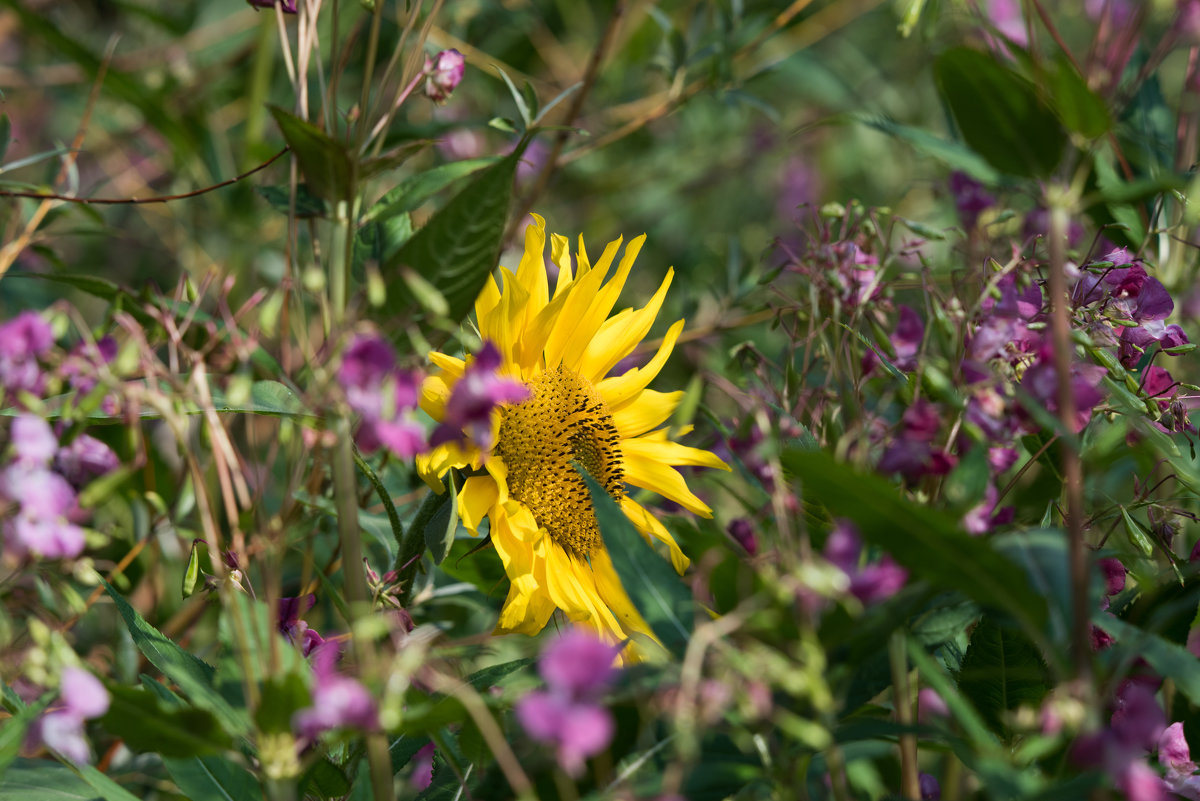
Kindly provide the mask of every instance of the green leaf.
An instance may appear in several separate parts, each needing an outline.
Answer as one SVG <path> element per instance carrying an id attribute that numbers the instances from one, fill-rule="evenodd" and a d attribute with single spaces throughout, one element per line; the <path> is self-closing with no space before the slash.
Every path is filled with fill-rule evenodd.
<path id="1" fill-rule="evenodd" d="M 37 760 L 18 758 L 5 772 L 0 783 L 0 798 L 24 801 L 96 801 L 105 797 L 102 793 L 96 792 L 91 785 L 65 765 L 47 760 Z"/>
<path id="2" fill-rule="evenodd" d="M 301 171 L 314 195 L 331 203 L 349 200 L 353 182 L 353 164 L 345 146 L 315 126 L 276 106 L 270 106 L 270 110 L 280 128 L 284 138 L 295 155 Z"/>
<path id="3" fill-rule="evenodd" d="M 918 673 L 928 686 L 935 691 L 946 704 L 952 717 L 961 725 L 964 732 L 980 750 L 986 752 L 999 745 L 996 737 L 988 728 L 979 714 L 961 693 L 939 663 L 926 652 L 925 648 L 911 637 L 908 641 L 908 656 Z"/>
<path id="4" fill-rule="evenodd" d="M 210 712 L 193 707 L 163 708 L 156 696 L 144 690 L 111 683 L 107 686 L 111 699 L 110 707 L 99 722 L 110 732 L 122 738 L 133 751 L 157 753 L 165 757 L 189 757 L 216 752 L 230 747 L 233 743 Z"/>
<path id="5" fill-rule="evenodd" d="M 226 759 L 216 756 L 205 756 L 188 759 L 164 759 L 163 763 L 172 779 L 189 801 L 250 801 L 263 798 L 263 790 L 254 775 L 244 768 Z"/>
<path id="6" fill-rule="evenodd" d="M 263 682 L 260 702 L 254 713 L 254 720 L 259 731 L 268 734 L 286 733 L 291 731 L 291 720 L 295 712 L 312 705 L 310 693 L 304 678 L 294 671 L 279 677 L 269 677 Z"/>
<path id="7" fill-rule="evenodd" d="M 313 416 L 304 410 L 303 404 L 292 390 L 280 382 L 263 380 L 252 383 L 249 400 L 235 404 L 230 403 L 223 392 L 215 388 L 211 390 L 214 408 L 219 413 L 247 413 L 277 416 Z"/>
<path id="8" fill-rule="evenodd" d="M 1125 622 L 1108 613 L 1097 611 L 1092 618 L 1092 623 L 1112 635 L 1126 651 L 1141 657 L 1159 674 L 1174 681 L 1177 689 L 1185 695 L 1195 705 L 1200 705 L 1200 672 L 1196 668 L 1197 658 L 1185 648 L 1150 632 Z"/>
<path id="9" fill-rule="evenodd" d="M 502 679 L 515 672 L 523 669 L 533 664 L 536 660 L 528 658 L 522 658 L 484 668 L 468 676 L 468 683 L 477 690 L 484 691 L 499 683 Z"/>
<path id="10" fill-rule="evenodd" d="M 927 579 L 935 586 L 956 590 L 986 606 L 1010 612 L 1032 632 L 1040 632 L 1047 616 L 1046 600 L 1032 591 L 1023 570 L 995 550 L 988 541 L 970 537 L 945 515 L 901 497 L 896 488 L 878 476 L 859 473 L 824 453 L 790 448 L 782 455 L 783 468 L 801 480 L 806 499 L 824 505 L 833 516 L 853 519 L 865 540 L 882 548 L 915 575 Z"/>
<path id="11" fill-rule="evenodd" d="M 438 289 L 446 301 L 449 319 L 456 323 L 466 315 L 498 261 L 510 209 L 512 185 L 522 148 L 518 148 L 513 153 L 481 172 L 404 245 L 382 268 L 387 287 L 387 299 L 382 313 L 395 319 L 411 318 L 417 302 L 404 279 L 404 267 L 409 268 Z"/>
<path id="12" fill-rule="evenodd" d="M 944 486 L 944 496 L 949 504 L 959 508 L 969 508 L 982 501 L 986 493 L 991 474 L 988 462 L 988 449 L 981 445 L 975 445 L 951 472 L 947 477 Z"/>
<path id="13" fill-rule="evenodd" d="M 11 140 L 11 124 L 7 114 L 0 114 L 0 164 L 2 162 Z"/>
<path id="14" fill-rule="evenodd" d="M 919 152 L 937 159 L 952 169 L 966 173 L 975 179 L 987 185 L 994 185 L 1000 181 L 1000 174 L 983 158 L 976 152 L 956 142 L 944 140 L 935 136 L 924 129 L 900 124 L 884 118 L 861 116 L 855 116 L 851 118 L 910 145 Z"/>
<path id="15" fill-rule="evenodd" d="M 412 211 L 437 193 L 461 179 L 497 161 L 495 157 L 466 159 L 437 166 L 407 179 L 389 191 L 382 197 L 363 215 L 362 222 L 381 222 L 398 215 Z"/>
<path id="16" fill-rule="evenodd" d="M 1017 176 L 1030 177 L 1049 175 L 1059 163 L 1067 143 L 1066 133 L 1054 113 L 1041 102 L 1033 85 L 990 55 L 967 47 L 956 47 L 943 52 L 934 63 L 934 75 L 939 93 L 951 112 L 966 143 L 998 170 Z"/>
<path id="17" fill-rule="evenodd" d="M 328 212 L 325 201 L 311 192 L 306 184 L 300 184 L 297 188 L 295 206 L 296 218 L 325 217 Z M 274 209 L 287 215 L 291 209 L 291 195 L 290 188 L 286 186 L 259 186 L 255 189 Z"/>
<path id="18" fill-rule="evenodd" d="M 314 762 L 302 778 L 300 784 L 301 788 L 306 788 L 323 799 L 340 799 L 347 795 L 351 788 L 351 784 L 344 771 L 327 758 L 320 758 Z"/>
<path id="19" fill-rule="evenodd" d="M 972 634 L 958 679 L 959 690 L 972 702 L 989 728 L 1006 739 L 1012 735 L 1004 717 L 1024 705 L 1037 706 L 1049 691 L 1051 680 L 1048 669 L 1039 651 L 1019 629 L 1000 625 L 993 616 L 985 615 Z"/>
<path id="20" fill-rule="evenodd" d="M 91 765 L 71 766 L 84 781 L 106 801 L 139 801 L 137 797 L 106 775 Z"/>
<path id="21" fill-rule="evenodd" d="M 234 709 L 214 688 L 215 671 L 213 667 L 187 652 L 147 622 L 106 580 L 103 585 L 119 611 L 137 647 L 148 660 L 198 706 L 213 713 L 228 733 L 241 734 L 248 730 L 248 720 L 244 713 Z"/>
<path id="22" fill-rule="evenodd" d="M 459 491 L 455 477 L 452 472 L 447 479 L 447 488 L 448 502 L 441 504 L 424 528 L 424 534 L 426 546 L 435 564 L 440 564 L 449 553 L 454 542 L 458 526 L 457 496 Z"/>
<path id="23" fill-rule="evenodd" d="M 1103 100 L 1096 95 L 1065 54 L 1060 52 L 1056 57 L 1048 78 L 1048 85 L 1052 95 L 1053 110 L 1068 129 L 1093 140 L 1106 133 L 1111 126 L 1111 119 Z"/>
<path id="24" fill-rule="evenodd" d="M 910 145 L 918 152 L 936 159 L 951 169 L 958 170 L 989 186 L 995 186 L 1000 180 L 1000 174 L 977 152 L 954 141 L 939 138 L 922 128 L 905 125 L 877 116 L 854 115 L 851 119 Z"/>
<path id="25" fill-rule="evenodd" d="M 0 727 L 0 776 L 4 775 L 5 771 L 17 757 L 30 724 L 45 710 L 56 696 L 55 692 L 51 691 L 45 693 L 33 703 L 20 709 Z"/>
<path id="26" fill-rule="evenodd" d="M 603 541 L 624 589 L 637 609 L 663 645 L 675 656 L 681 658 L 690 638 L 695 607 L 691 591 L 680 579 L 673 567 L 648 544 L 613 499 L 596 480 L 579 465 L 574 465 L 588 486 Z"/>

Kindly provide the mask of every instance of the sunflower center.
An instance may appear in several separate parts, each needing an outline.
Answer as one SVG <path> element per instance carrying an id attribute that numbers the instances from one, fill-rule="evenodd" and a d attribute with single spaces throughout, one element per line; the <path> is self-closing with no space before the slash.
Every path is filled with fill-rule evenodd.
<path id="1" fill-rule="evenodd" d="M 506 464 L 509 495 L 529 508 L 540 527 L 545 528 L 554 542 L 578 557 L 585 557 L 602 542 L 588 487 L 571 463 L 577 461 L 618 501 L 623 495 L 623 471 L 618 436 L 611 413 L 590 383 L 572 371 L 561 367 L 544 373 L 529 382 L 530 397 L 522 403 L 502 407 L 502 418 L 496 450 Z"/>

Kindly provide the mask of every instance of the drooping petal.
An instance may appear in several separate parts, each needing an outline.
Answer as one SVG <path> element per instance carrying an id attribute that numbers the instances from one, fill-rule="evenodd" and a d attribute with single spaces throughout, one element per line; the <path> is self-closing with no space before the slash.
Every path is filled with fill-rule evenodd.
<path id="1" fill-rule="evenodd" d="M 647 389 L 638 394 L 635 399 L 613 413 L 614 423 L 620 436 L 625 439 L 639 436 L 664 423 L 674 412 L 684 395 L 684 391 L 662 392 Z"/>
<path id="2" fill-rule="evenodd" d="M 491 476 L 471 476 L 465 480 L 458 497 L 458 512 L 463 525 L 473 534 L 478 535 L 478 528 L 483 519 L 497 503 L 499 492 L 496 482 Z"/>
<path id="3" fill-rule="evenodd" d="M 682 445 L 665 439 L 658 439 L 650 436 L 623 440 L 621 446 L 623 454 L 639 456 L 665 464 L 680 466 L 700 466 L 730 471 L 729 466 L 713 453 L 700 449 Z"/>
<path id="4" fill-rule="evenodd" d="M 625 453 L 623 459 L 626 481 L 632 485 L 655 492 L 693 512 L 704 517 L 712 517 L 711 509 L 693 493 L 688 488 L 682 475 L 672 467 L 655 460 L 637 454 Z"/>
<path id="5" fill-rule="evenodd" d="M 650 537 L 657 539 L 667 545 L 673 566 L 681 576 L 690 564 L 690 560 L 682 551 L 674 538 L 661 522 L 642 506 L 627 496 L 623 496 L 620 502 L 621 509 L 648 542 Z"/>

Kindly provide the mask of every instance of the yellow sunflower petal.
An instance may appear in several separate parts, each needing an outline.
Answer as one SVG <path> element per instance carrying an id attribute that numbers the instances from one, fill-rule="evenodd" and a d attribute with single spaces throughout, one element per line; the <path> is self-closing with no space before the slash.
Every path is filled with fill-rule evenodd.
<path id="1" fill-rule="evenodd" d="M 426 376 L 422 383 L 419 398 L 419 407 L 436 420 L 444 419 L 444 410 L 452 389 L 443 376 L 437 375 Z"/>
<path id="2" fill-rule="evenodd" d="M 457 443 L 451 442 L 434 447 L 428 453 L 416 455 L 415 461 L 418 472 L 427 485 L 440 494 L 444 489 L 442 479 L 451 468 L 459 468 L 476 463 L 482 457 L 477 448 L 462 449 Z"/>
<path id="3" fill-rule="evenodd" d="M 531 214 L 535 223 L 526 227 L 525 234 L 524 252 L 516 274 L 516 278 L 529 295 L 529 301 L 523 321 L 525 325 L 537 315 L 549 300 L 547 275 L 544 263 L 545 233 L 545 220 L 537 214 Z"/>
<path id="4" fill-rule="evenodd" d="M 675 442 L 648 435 L 646 437 L 627 439 L 621 443 L 622 454 L 627 456 L 632 455 L 639 456 L 665 464 L 680 466 L 698 466 L 714 468 L 727 471 L 731 470 L 719 457 L 708 451 L 683 445 Z M 660 430 L 665 434 L 666 429 Z"/>
<path id="5" fill-rule="evenodd" d="M 429 358 L 432 363 L 446 374 L 446 376 L 454 380 L 461 378 L 466 366 L 465 360 L 435 351 L 429 352 Z"/>
<path id="6" fill-rule="evenodd" d="M 570 286 L 574 279 L 571 256 L 569 249 L 569 242 L 566 237 L 558 234 L 551 234 L 551 259 L 559 271 L 555 288 L 554 297 L 558 297 Z"/>
<path id="7" fill-rule="evenodd" d="M 660 425 L 668 419 L 681 401 L 684 395 L 683 390 L 665 393 L 647 389 L 638 394 L 635 399 L 613 413 L 613 419 L 619 435 L 623 438 L 636 437 Z"/>
<path id="8" fill-rule="evenodd" d="M 471 476 L 465 480 L 458 496 L 458 512 L 463 525 L 473 534 L 478 535 L 478 528 L 483 519 L 497 503 L 499 496 L 499 490 L 495 480 L 490 476 Z"/>
<path id="9" fill-rule="evenodd" d="M 656 319 L 673 278 L 673 270 L 669 270 L 656 293 L 645 307 L 637 311 L 627 310 L 607 320 L 590 339 L 579 363 L 578 372 L 590 381 L 595 382 L 601 379 L 619 362 L 631 353 L 647 334 Z M 640 246 L 640 242 L 636 239 L 630 247 L 636 243 Z"/>
<path id="10" fill-rule="evenodd" d="M 621 499 L 620 504 L 622 510 L 634 525 L 644 536 L 656 538 L 667 545 L 673 566 L 681 576 L 690 564 L 690 560 L 682 551 L 673 537 L 663 524 L 641 505 L 626 496 Z"/>
<path id="11" fill-rule="evenodd" d="M 506 507 L 495 506 L 490 516 L 492 526 L 491 541 L 501 559 L 510 582 L 510 589 L 497 623 L 496 633 L 514 632 L 534 635 L 545 626 L 556 607 L 546 591 L 545 568 L 546 563 L 545 552 L 547 538 L 532 536 L 528 528 L 532 517 L 518 514 L 514 520 L 509 517 Z"/>
<path id="12" fill-rule="evenodd" d="M 500 289 L 494 277 L 490 274 L 482 290 L 475 303 L 476 319 L 480 331 L 487 329 L 491 324 L 491 315 L 499 304 L 501 299 Z"/>
<path id="13" fill-rule="evenodd" d="M 597 384 L 596 388 L 611 410 L 619 409 L 623 404 L 632 400 L 658 375 L 672 351 L 675 343 L 683 329 L 684 321 L 680 320 L 670 327 L 658 351 L 648 364 L 640 368 L 634 368 L 621 375 L 604 379 Z"/>
<path id="14" fill-rule="evenodd" d="M 626 481 L 634 486 L 653 491 L 695 513 L 705 517 L 712 517 L 711 509 L 689 490 L 681 474 L 672 467 L 656 460 L 636 454 L 624 453 L 623 460 Z"/>
<path id="15" fill-rule="evenodd" d="M 603 373 L 594 377 L 587 375 L 582 365 L 583 358 L 612 311 L 624 287 L 635 259 L 646 239 L 644 234 L 630 241 L 614 276 L 596 293 L 583 316 L 575 326 L 572 338 L 563 354 L 563 365 L 582 374 L 590 380 L 600 377 Z M 621 243 L 619 238 L 611 244 L 597 270 L 606 273 L 612 258 L 608 250 L 616 251 L 612 246 Z M 634 344 L 641 339 L 640 335 Z"/>
<path id="16" fill-rule="evenodd" d="M 547 558 L 546 567 L 547 589 L 553 602 L 566 613 L 569 618 L 577 622 L 585 622 L 609 638 L 622 638 L 622 627 L 597 590 L 590 566 L 569 555 L 558 545 L 550 541 L 546 547 Z"/>

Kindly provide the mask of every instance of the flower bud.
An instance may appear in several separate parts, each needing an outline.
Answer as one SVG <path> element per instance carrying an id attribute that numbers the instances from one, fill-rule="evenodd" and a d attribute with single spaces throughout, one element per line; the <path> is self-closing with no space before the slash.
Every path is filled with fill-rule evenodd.
<path id="1" fill-rule="evenodd" d="M 433 58 L 426 58 L 424 72 L 426 79 L 424 90 L 426 96 L 438 103 L 443 103 L 447 101 L 450 95 L 462 80 L 465 68 L 465 60 L 462 54 L 455 49 L 442 50 Z"/>

